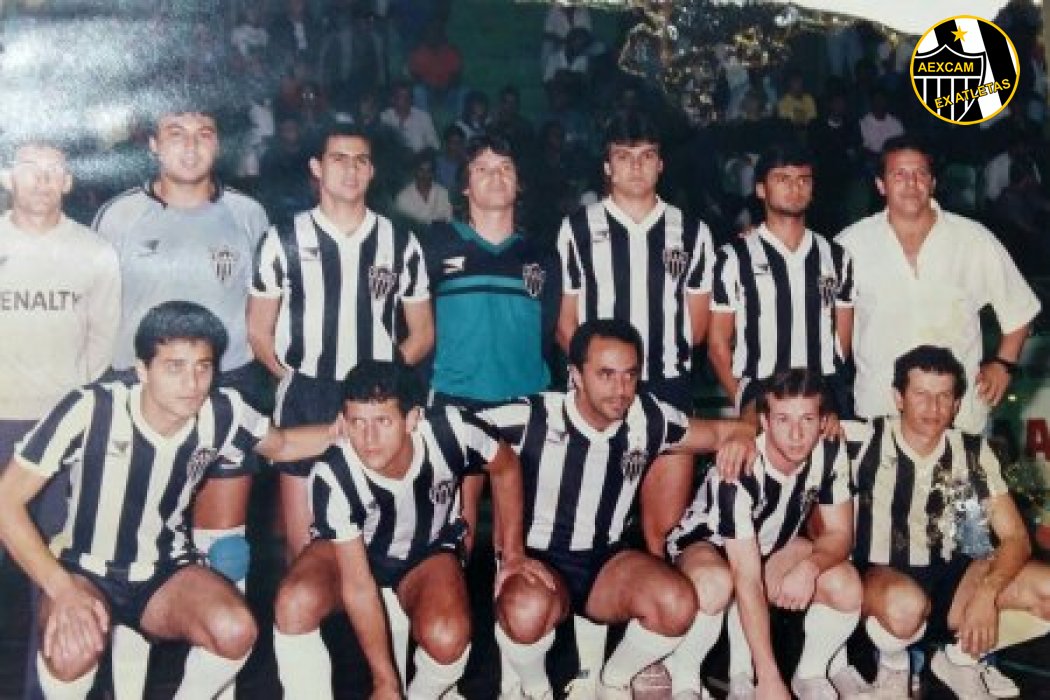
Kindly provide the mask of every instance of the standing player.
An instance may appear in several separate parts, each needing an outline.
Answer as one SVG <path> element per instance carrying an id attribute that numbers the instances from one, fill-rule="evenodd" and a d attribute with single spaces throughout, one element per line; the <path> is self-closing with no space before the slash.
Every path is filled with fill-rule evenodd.
<path id="1" fill-rule="evenodd" d="M 627 633 L 607 663 L 590 677 L 574 680 L 573 693 L 583 696 L 630 697 L 629 682 L 642 669 L 671 652 L 696 616 L 696 598 L 689 581 L 654 554 L 627 549 L 620 540 L 639 491 L 659 455 L 672 450 L 691 453 L 719 451 L 719 461 L 737 467 L 752 453 L 754 430 L 742 422 L 692 420 L 647 392 L 637 393 L 643 354 L 642 337 L 626 321 L 599 318 L 580 325 L 570 343 L 570 374 L 574 389 L 567 393 L 543 393 L 478 414 L 495 425 L 520 456 L 524 481 L 525 552 L 543 563 L 555 583 L 553 589 L 525 576 L 509 576 L 496 603 L 498 644 L 521 682 L 517 692 L 528 698 L 542 698 L 552 692 L 543 661 L 554 640 L 554 626 L 572 612 L 602 624 L 628 622 Z"/>
<path id="2" fill-rule="evenodd" d="M 466 584 L 457 552 L 464 528 L 455 518 L 456 496 L 462 476 L 485 469 L 491 477 L 504 548 L 500 582 L 509 575 L 522 575 L 550 585 L 544 570 L 523 556 L 521 529 L 521 474 L 513 452 L 472 416 L 450 406 L 421 413 L 421 397 L 410 371 L 389 362 L 364 361 L 351 370 L 343 383 L 343 415 L 348 431 L 348 441 L 325 454 L 310 473 L 309 484 L 314 539 L 295 562 L 279 589 L 276 606 L 275 648 L 282 685 L 290 698 L 332 698 L 331 664 L 320 634 L 320 623 L 331 611 L 345 607 L 370 667 L 373 683 L 372 697 L 399 697 L 403 686 L 393 663 L 383 604 L 406 613 L 417 645 L 414 677 L 407 689 L 407 697 L 437 699 L 457 682 L 465 668 L 470 646 L 470 612 Z"/>
<path id="3" fill-rule="evenodd" d="M 608 197 L 566 218 L 559 235 L 558 248 L 563 268 L 563 300 L 557 331 L 558 341 L 566 351 L 576 325 L 594 318 L 616 318 L 630 323 L 639 330 L 645 344 L 640 377 L 646 390 L 689 415 L 692 407 L 691 366 L 693 346 L 703 343 L 707 330 L 714 250 L 707 226 L 659 199 L 655 189 L 663 167 L 656 124 L 645 114 L 625 113 L 614 116 L 606 129 L 604 168 L 609 190 Z M 682 515 L 693 486 L 693 459 L 688 455 L 663 455 L 642 490 L 642 526 L 649 551 L 662 556 L 666 535 Z M 577 624 L 577 639 L 585 670 L 598 668 L 604 645 L 604 633 Z"/>
<path id="4" fill-rule="evenodd" d="M 881 697 L 907 697 L 909 685 L 909 646 L 925 637 L 928 643 L 952 642 L 932 657 L 931 671 L 960 698 L 1009 697 L 1017 688 L 996 670 L 979 661 L 983 654 L 1050 631 L 1050 565 L 1030 561 L 1031 547 L 1027 529 L 1002 478 L 999 462 L 984 438 L 950 427 L 965 393 L 965 369 L 946 347 L 920 346 L 902 355 L 895 363 L 893 387 L 900 418 L 879 418 L 866 425 L 846 423 L 848 437 L 857 443 L 853 467 L 857 496 L 855 561 L 862 572 L 867 633 L 881 653 L 876 684 Z M 1001 626 L 1008 610 L 1020 635 L 1007 639 Z"/>
<path id="5" fill-rule="evenodd" d="M 1007 389 L 1032 321 L 1041 305 L 999 241 L 979 223 L 941 209 L 931 197 L 935 186 L 930 153 L 912 137 L 904 136 L 886 141 L 881 157 L 881 172 L 875 183 L 886 200 L 886 209 L 850 226 L 836 239 L 854 258 L 856 314 L 853 345 L 857 368 L 855 388 L 856 412 L 867 419 L 895 413 L 895 403 L 891 389 L 894 361 L 907 350 L 925 343 L 946 345 L 964 365 L 967 383 L 954 426 L 974 433 L 984 431 L 989 409 L 999 404 Z M 979 311 L 990 303 L 1003 333 L 993 354 L 982 360 L 983 346 Z"/>
<path id="6" fill-rule="evenodd" d="M 360 361 L 367 359 L 394 360 L 415 364 L 431 350 L 434 332 L 426 270 L 416 237 L 368 209 L 365 196 L 374 173 L 369 136 L 348 126 L 336 125 L 318 141 L 318 150 L 309 162 L 311 174 L 318 180 L 320 198 L 317 208 L 297 214 L 290 223 L 271 229 L 263 242 L 252 287 L 248 312 L 251 341 L 256 356 L 279 381 L 274 422 L 285 427 L 333 420 L 342 404 L 341 378 Z M 281 464 L 281 508 L 284 516 L 287 554 L 289 562 L 308 544 L 310 521 L 306 484 L 311 462 Z"/>
<path id="7" fill-rule="evenodd" d="M 720 248 L 715 263 L 708 354 L 719 383 L 744 417 L 755 422 L 755 403 L 772 375 L 794 368 L 805 368 L 824 377 L 831 397 L 847 397 L 847 389 L 838 385 L 837 369 L 849 350 L 852 328 L 852 297 L 851 260 L 840 246 L 805 228 L 805 213 L 813 197 L 812 158 L 799 147 L 774 146 L 761 156 L 756 169 L 756 195 L 764 204 L 765 220 L 755 231 Z M 849 406 L 833 405 L 824 410 L 829 432 L 837 431 L 836 416 Z"/>
<path id="8" fill-rule="evenodd" d="M 303 457 L 323 451 L 331 442 L 331 427 L 304 428 L 294 433 L 273 429 L 231 389 L 212 390 L 212 378 L 229 339 L 219 319 L 201 306 L 186 302 L 167 302 L 147 312 L 134 336 L 137 381 L 89 384 L 67 395 L 23 440 L 0 481 L 0 536 L 15 560 L 44 592 L 39 617 L 42 642 L 35 662 L 46 698 L 87 698 L 112 622 L 126 625 L 157 639 L 187 640 L 192 646 L 176 698 L 211 698 L 230 685 L 251 649 L 256 635 L 255 621 L 239 593 L 226 579 L 199 564 L 202 559 L 187 533 L 190 502 L 204 476 L 241 471 L 244 455 L 253 450 L 271 458 Z M 27 504 L 59 471 L 69 471 L 69 514 L 49 549 L 29 519 Z"/>
<path id="9" fill-rule="evenodd" d="M 693 581 L 701 600 L 701 611 L 685 639 L 667 660 L 674 692 L 701 697 L 700 665 L 721 632 L 722 610 L 734 593 L 750 655 L 739 655 L 749 662 L 730 669 L 730 698 L 791 698 L 773 655 L 768 608 L 769 603 L 788 610 L 806 610 L 802 656 L 789 687 L 801 700 L 861 696 L 867 686 L 851 667 L 828 669 L 830 660 L 849 637 L 859 620 L 862 594 L 859 576 L 848 560 L 853 534 L 853 514 L 845 443 L 820 440 L 827 417 L 825 387 L 819 374 L 805 369 L 794 369 L 774 375 L 757 399 L 758 416 L 763 432 L 756 441 L 759 456 L 751 472 L 734 481 L 725 481 L 715 469 L 710 471 L 685 516 L 668 538 L 668 551 L 678 567 Z M 818 507 L 825 527 L 814 540 L 799 533 L 814 506 Z"/>

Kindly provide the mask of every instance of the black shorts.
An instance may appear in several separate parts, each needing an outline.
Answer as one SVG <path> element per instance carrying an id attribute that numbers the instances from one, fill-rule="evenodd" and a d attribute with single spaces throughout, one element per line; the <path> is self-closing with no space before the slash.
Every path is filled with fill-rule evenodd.
<path id="1" fill-rule="evenodd" d="M 694 405 L 691 380 L 689 376 L 681 376 L 672 378 L 652 377 L 644 382 L 640 390 L 649 392 L 662 401 L 671 405 L 688 416 L 694 415 Z"/>
<path id="2" fill-rule="evenodd" d="M 422 551 L 403 560 L 369 553 L 368 558 L 373 577 L 379 586 L 396 589 L 404 577 L 413 569 L 431 557 L 441 554 L 448 553 L 455 555 L 462 565 L 464 552 L 463 539 L 466 533 L 466 522 L 459 521 L 445 527 L 436 540 Z"/>
<path id="3" fill-rule="evenodd" d="M 627 548 L 621 542 L 607 548 L 595 550 L 573 551 L 542 550 L 526 547 L 527 556 L 547 564 L 561 577 L 569 592 L 571 608 L 574 614 L 586 617 L 586 609 L 588 600 L 595 583 L 603 567 L 614 557 Z"/>
<path id="4" fill-rule="evenodd" d="M 156 592 L 178 572 L 185 567 L 193 564 L 204 565 L 193 554 L 179 559 L 158 564 L 153 575 L 144 581 L 130 581 L 125 577 L 118 574 L 106 577 L 101 576 L 84 568 L 74 561 L 62 559 L 60 563 L 70 573 L 82 576 L 91 582 L 103 595 L 109 607 L 111 622 L 127 626 L 146 636 L 141 627 L 141 619 L 147 606 Z"/>
<path id="5" fill-rule="evenodd" d="M 948 628 L 948 616 L 958 588 L 973 559 L 965 555 L 955 554 L 949 561 L 937 561 L 927 566 L 889 566 L 894 570 L 908 576 L 920 587 L 931 603 L 931 611 L 928 618 L 924 641 L 928 644 L 938 644 L 954 641 L 954 633 Z M 869 569 L 877 564 L 856 564 L 857 570 L 863 577 Z"/>
<path id="6" fill-rule="evenodd" d="M 330 423 L 334 421 L 342 406 L 342 383 L 336 380 L 318 379 L 291 371 L 278 385 L 275 401 L 274 423 L 281 428 Z M 279 463 L 275 465 L 282 473 L 304 478 L 308 476 L 315 460 L 307 459 L 290 462 Z"/>

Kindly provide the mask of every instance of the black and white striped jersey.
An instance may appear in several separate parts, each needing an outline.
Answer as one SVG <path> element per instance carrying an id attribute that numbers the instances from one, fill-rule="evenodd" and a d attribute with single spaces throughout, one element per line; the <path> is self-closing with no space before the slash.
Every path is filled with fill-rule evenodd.
<path id="1" fill-rule="evenodd" d="M 676 208 L 660 201 L 645 221 L 637 225 L 608 198 L 582 209 L 564 220 L 559 236 L 558 245 L 565 294 L 577 296 L 577 310 L 579 323 L 596 318 L 615 318 L 628 321 L 638 329 L 646 346 L 642 379 L 667 379 L 689 374 L 693 340 L 686 301 L 687 295 L 710 293 L 714 253 L 710 233 L 706 225 L 698 219 L 686 216 Z"/>
<path id="2" fill-rule="evenodd" d="M 392 225 L 390 221 L 369 211 L 356 231 L 342 234 L 318 208 L 297 214 L 289 224 L 271 228 L 263 240 L 251 295 L 282 299 L 276 330 L 276 350 L 279 360 L 294 371 L 315 378 L 338 380 L 363 359 L 390 360 L 396 358 L 404 302 L 420 302 L 429 298 L 428 277 L 419 244 L 411 232 Z"/>
<path id="3" fill-rule="evenodd" d="M 23 466 L 45 477 L 64 469 L 70 470 L 69 514 L 64 528 L 49 544 L 58 558 L 69 560 L 98 575 L 136 581 L 148 579 L 160 563 L 178 559 L 192 552 L 187 514 L 195 490 L 206 476 L 237 465 L 269 431 L 269 420 L 256 412 L 232 389 L 215 389 L 192 420 L 172 436 L 162 436 L 151 428 L 141 413 L 142 384 L 111 383 L 90 384 L 67 395 L 19 444 L 15 457 Z"/>
<path id="4" fill-rule="evenodd" d="M 836 334 L 835 308 L 852 307 L 854 286 L 851 258 L 841 246 L 807 230 L 797 250 L 790 250 L 762 224 L 755 232 L 726 244 L 718 251 L 715 264 L 711 306 L 713 313 L 734 313 L 735 339 L 732 366 L 733 376 L 764 380 L 778 372 L 794 368 L 806 368 L 824 375 L 835 374 L 836 358 L 841 356 Z"/>
<path id="5" fill-rule="evenodd" d="M 926 457 L 919 456 L 902 437 L 899 418 L 879 418 L 867 423 L 843 421 L 852 456 L 853 481 L 856 487 L 854 560 L 860 563 L 884 564 L 892 566 L 925 566 L 950 559 L 957 548 L 956 531 L 963 510 L 970 507 L 978 508 L 985 499 L 1007 493 L 998 459 L 984 438 L 954 429 L 947 430 L 939 448 Z"/>
<path id="6" fill-rule="evenodd" d="M 714 467 L 709 471 L 682 519 L 668 536 L 668 552 L 674 559 L 690 544 L 706 539 L 717 546 L 724 546 L 726 540 L 756 539 L 761 555 L 766 557 L 781 549 L 797 535 L 815 505 L 832 505 L 848 502 L 851 496 L 848 458 L 845 444 L 837 441 L 820 441 L 808 459 L 789 476 L 773 467 L 768 456 L 766 441 L 768 437 L 764 434 L 755 439 L 758 455 L 750 474 L 742 474 L 736 482 L 723 481 Z"/>
<path id="7" fill-rule="evenodd" d="M 363 536 L 370 557 L 407 561 L 417 557 L 438 540 L 444 528 L 459 516 L 459 488 L 463 476 L 480 472 L 496 455 L 499 443 L 495 430 L 469 414 L 451 406 L 425 413 L 410 436 L 412 444 L 412 463 L 403 478 L 397 479 L 384 476 L 365 466 L 348 443 L 333 447 L 315 464 L 309 476 L 308 491 L 313 520 L 312 533 L 313 538 L 344 542 Z"/>
<path id="8" fill-rule="evenodd" d="M 478 413 L 480 418 L 493 424 L 519 455 L 522 466 L 524 490 L 524 529 L 527 547 L 545 551 L 588 551 L 606 548 L 618 542 L 635 503 L 638 489 L 651 464 L 657 456 L 682 440 L 688 430 L 688 419 L 684 414 L 646 393 L 638 394 L 624 418 L 603 431 L 591 427 L 580 414 L 575 402 L 575 392 L 535 395 Z"/>

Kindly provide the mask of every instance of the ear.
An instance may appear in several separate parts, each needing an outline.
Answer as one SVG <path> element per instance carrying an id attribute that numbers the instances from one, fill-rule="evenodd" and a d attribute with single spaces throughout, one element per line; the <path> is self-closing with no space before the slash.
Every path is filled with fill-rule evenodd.
<path id="1" fill-rule="evenodd" d="M 422 415 L 422 408 L 418 407 L 414 407 L 409 410 L 405 417 L 405 426 L 406 434 L 411 434 L 416 428 Z"/>
<path id="2" fill-rule="evenodd" d="M 755 182 L 755 193 L 757 198 L 765 202 L 766 194 L 765 187 L 763 182 Z"/>
<path id="3" fill-rule="evenodd" d="M 893 392 L 895 406 L 899 414 L 902 410 L 904 401 L 903 400 L 903 396 L 900 391 L 894 387 Z"/>
<path id="4" fill-rule="evenodd" d="M 73 174 L 67 171 L 64 178 L 62 189 L 62 195 L 68 195 L 71 191 L 73 187 Z"/>
<path id="5" fill-rule="evenodd" d="M 762 432 L 768 432 L 768 415 L 763 412 L 759 412 L 757 415 L 760 427 Z"/>
<path id="6" fill-rule="evenodd" d="M 148 141 L 148 147 L 151 154 L 155 157 L 158 155 L 158 148 L 156 138 L 154 135 L 150 135 Z"/>
<path id="7" fill-rule="evenodd" d="M 603 164 L 603 168 L 604 174 L 607 179 L 611 177 L 611 168 L 609 162 L 605 161 Z"/>
<path id="8" fill-rule="evenodd" d="M 321 165 L 319 160 L 315 157 L 311 157 L 308 162 L 308 166 L 311 173 L 317 180 L 321 180 Z"/>
<path id="9" fill-rule="evenodd" d="M 886 189 L 884 181 L 881 177 L 876 177 L 875 183 L 878 191 L 881 196 L 885 197 L 886 193 Z"/>
<path id="10" fill-rule="evenodd" d="M 568 369 L 569 375 L 568 379 L 569 381 L 568 388 L 572 389 L 577 388 L 582 385 L 579 369 L 571 364 Z"/>
<path id="11" fill-rule="evenodd" d="M 135 365 L 135 369 L 136 375 L 140 383 L 144 384 L 148 383 L 147 365 L 141 360 L 136 360 Z"/>

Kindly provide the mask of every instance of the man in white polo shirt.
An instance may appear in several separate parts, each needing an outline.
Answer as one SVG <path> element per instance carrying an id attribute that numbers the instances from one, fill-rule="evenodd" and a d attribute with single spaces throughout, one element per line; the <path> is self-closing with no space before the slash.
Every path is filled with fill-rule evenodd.
<path id="1" fill-rule="evenodd" d="M 976 221 L 942 210 L 932 197 L 935 185 L 931 155 L 913 137 L 903 136 L 885 142 L 881 172 L 875 183 L 886 200 L 886 209 L 849 226 L 836 239 L 853 257 L 855 281 L 855 316 L 853 346 L 856 363 L 855 408 L 858 415 L 869 418 L 897 414 L 891 390 L 894 360 L 911 348 L 925 343 L 948 347 L 965 366 L 967 385 L 954 425 L 967 432 L 982 432 L 990 409 L 998 404 L 1005 394 L 1032 321 L 1041 305 L 996 237 Z M 995 351 L 984 357 L 979 310 L 990 303 L 1002 332 Z"/>

